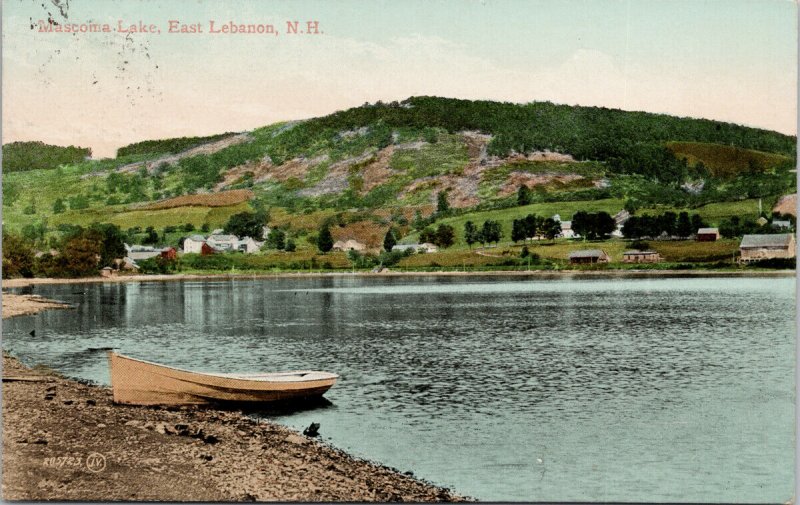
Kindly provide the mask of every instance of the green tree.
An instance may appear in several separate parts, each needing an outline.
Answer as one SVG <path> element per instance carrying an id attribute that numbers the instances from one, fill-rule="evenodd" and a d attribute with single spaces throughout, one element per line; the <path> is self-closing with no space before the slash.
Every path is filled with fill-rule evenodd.
<path id="1" fill-rule="evenodd" d="M 532 201 L 532 194 L 528 186 L 524 184 L 519 187 L 517 194 L 517 204 L 520 206 L 529 205 Z"/>
<path id="2" fill-rule="evenodd" d="M 692 225 L 688 212 L 683 211 L 679 214 L 677 223 L 676 232 L 678 236 L 684 238 L 688 237 L 693 234 Z"/>
<path id="3" fill-rule="evenodd" d="M 122 258 L 126 255 L 125 243 L 126 236 L 118 226 L 107 223 L 100 224 L 93 224 L 89 229 L 87 233 L 87 238 L 99 242 L 100 246 L 100 267 L 113 266 L 116 259 Z"/>
<path id="4" fill-rule="evenodd" d="M 4 232 L 2 236 L 2 252 L 3 256 L 2 269 L 2 278 L 25 277 L 33 277 L 34 253 L 29 244 L 17 236 Z"/>
<path id="5" fill-rule="evenodd" d="M 100 254 L 101 245 L 97 241 L 89 239 L 82 234 L 67 241 L 62 249 L 61 255 L 64 259 L 62 270 L 63 274 L 70 277 L 79 277 L 96 275 L 98 270 L 99 262 L 97 258 Z"/>
<path id="6" fill-rule="evenodd" d="M 70 210 L 78 210 L 85 209 L 89 207 L 89 199 L 84 195 L 76 195 L 68 199 L 69 203 Z"/>
<path id="7" fill-rule="evenodd" d="M 53 205 L 53 209 L 52 209 L 54 214 L 58 214 L 62 213 L 66 210 L 66 206 L 61 198 L 57 198 L 54 203 Z"/>
<path id="8" fill-rule="evenodd" d="M 268 246 L 275 249 L 280 250 L 285 249 L 286 245 L 286 235 L 284 231 L 278 228 L 273 228 L 270 232 L 267 239 Z"/>
<path id="9" fill-rule="evenodd" d="M 288 239 L 286 243 L 285 250 L 288 252 L 294 252 L 296 249 L 296 244 L 293 239 Z"/>
<path id="10" fill-rule="evenodd" d="M 527 237 L 526 231 L 525 220 L 523 219 L 514 219 L 512 223 L 511 239 L 516 243 L 517 242 L 525 240 Z"/>
<path id="11" fill-rule="evenodd" d="M 225 232 L 240 237 L 250 237 L 256 239 L 262 238 L 263 232 L 263 227 L 265 223 L 262 216 L 257 213 L 247 212 L 242 212 L 231 216 L 224 227 Z"/>
<path id="12" fill-rule="evenodd" d="M 497 244 L 503 236 L 502 230 L 501 226 L 499 222 L 494 220 L 488 220 L 483 223 L 481 231 L 481 242 L 484 243 L 488 242 Z"/>
<path id="13" fill-rule="evenodd" d="M 551 218 L 546 218 L 543 223 L 543 235 L 549 240 L 554 240 L 562 231 L 560 222 L 555 220 Z"/>
<path id="14" fill-rule="evenodd" d="M 331 234 L 329 225 L 325 224 L 320 228 L 317 240 L 317 246 L 321 253 L 325 253 L 329 252 L 333 247 L 334 242 Z"/>
<path id="15" fill-rule="evenodd" d="M 450 206 L 448 200 L 448 192 L 445 190 L 443 190 L 438 193 L 437 198 L 437 214 L 446 214 L 450 210 Z"/>
<path id="16" fill-rule="evenodd" d="M 150 226 L 151 227 L 147 227 L 145 231 L 146 235 L 142 242 L 145 244 L 157 244 L 159 240 L 158 234 L 155 230 L 154 227 Z"/>
<path id="17" fill-rule="evenodd" d="M 390 253 L 395 245 L 396 245 L 397 241 L 396 237 L 392 228 L 390 227 L 386 234 L 384 238 L 383 245 L 384 250 Z"/>
<path id="18" fill-rule="evenodd" d="M 438 246 L 443 248 L 447 248 L 454 244 L 455 238 L 455 232 L 453 227 L 449 225 L 445 224 L 440 224 L 436 230 L 435 239 L 434 243 Z"/>
<path id="19" fill-rule="evenodd" d="M 469 247 L 471 248 L 473 244 L 474 244 L 480 241 L 479 236 L 479 232 L 475 224 L 471 221 L 467 221 L 464 225 L 464 238 Z"/>

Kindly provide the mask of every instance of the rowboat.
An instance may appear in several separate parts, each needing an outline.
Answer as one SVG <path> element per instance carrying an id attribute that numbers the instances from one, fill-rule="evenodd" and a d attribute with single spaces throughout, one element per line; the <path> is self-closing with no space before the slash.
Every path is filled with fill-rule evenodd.
<path id="1" fill-rule="evenodd" d="M 224 402 L 268 402 L 319 397 L 335 384 L 338 374 L 319 371 L 291 371 L 274 373 L 242 374 L 207 373 L 190 371 L 132 358 L 110 351 L 108 355 L 114 403 L 141 405 L 194 405 Z"/>

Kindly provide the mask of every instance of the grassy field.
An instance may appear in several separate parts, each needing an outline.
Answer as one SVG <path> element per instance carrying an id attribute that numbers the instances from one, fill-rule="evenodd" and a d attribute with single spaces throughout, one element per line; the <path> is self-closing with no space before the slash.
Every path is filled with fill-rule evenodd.
<path id="1" fill-rule="evenodd" d="M 497 247 L 468 249 L 458 248 L 441 250 L 437 253 L 415 254 L 401 260 L 398 266 L 405 268 L 446 267 L 457 269 L 462 268 L 495 265 L 500 266 L 518 260 L 524 244 L 512 244 L 506 243 Z M 724 239 L 717 242 L 675 241 L 653 241 L 649 243 L 651 249 L 660 253 L 664 259 L 664 263 L 702 262 L 730 261 L 738 250 L 739 240 Z M 630 249 L 629 242 L 617 239 L 601 241 L 587 241 L 560 239 L 553 241 L 532 241 L 525 244 L 531 254 L 537 255 L 543 259 L 555 261 L 567 265 L 569 252 L 586 249 L 601 249 L 609 255 L 613 264 L 622 262 L 623 252 Z M 520 260 L 521 264 L 525 265 L 525 260 Z"/>
<path id="2" fill-rule="evenodd" d="M 223 226 L 233 214 L 252 210 L 247 202 L 224 207 L 206 207 L 194 206 L 174 208 L 159 210 L 126 210 L 125 206 L 107 207 L 96 209 L 88 209 L 77 211 L 70 211 L 52 216 L 49 222 L 52 226 L 64 223 L 87 226 L 95 222 L 110 223 L 125 229 L 138 226 L 144 228 L 151 226 L 157 229 L 162 229 L 167 226 L 176 226 L 191 223 L 198 229 L 207 222 L 212 229 Z"/>
<path id="3" fill-rule="evenodd" d="M 737 147 L 710 143 L 690 142 L 668 142 L 667 146 L 678 159 L 686 158 L 689 165 L 693 166 L 701 161 L 715 177 L 733 177 L 740 173 L 752 170 L 769 170 L 777 166 L 791 161 L 789 157 L 778 154 L 745 149 Z"/>
<path id="4" fill-rule="evenodd" d="M 250 200 L 254 195 L 252 191 L 244 189 L 245 190 L 234 190 L 212 193 L 185 195 L 147 204 L 141 207 L 142 210 L 158 210 L 190 206 L 209 207 L 223 207 L 232 206 Z"/>

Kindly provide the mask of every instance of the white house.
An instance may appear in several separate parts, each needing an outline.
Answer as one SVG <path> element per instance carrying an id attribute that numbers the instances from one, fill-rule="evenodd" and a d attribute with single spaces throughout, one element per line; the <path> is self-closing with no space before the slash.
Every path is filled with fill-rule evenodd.
<path id="1" fill-rule="evenodd" d="M 561 232 L 560 236 L 564 238 L 574 238 L 575 234 L 573 230 L 571 221 L 561 221 Z"/>
<path id="2" fill-rule="evenodd" d="M 200 235 L 193 235 L 185 239 L 183 245 L 183 253 L 201 254 L 204 243 L 218 252 L 239 251 L 249 254 L 259 251 L 263 243 L 257 241 L 250 237 L 240 238 L 234 235 L 218 234 L 213 234 L 205 238 Z"/>
<path id="3" fill-rule="evenodd" d="M 126 256 L 133 261 L 143 260 L 153 258 L 158 256 L 166 249 L 160 248 L 156 248 L 151 246 L 137 245 L 132 245 L 124 244 L 126 251 Z"/>
<path id="4" fill-rule="evenodd" d="M 205 238 L 200 235 L 192 235 L 184 240 L 183 245 L 183 253 L 191 253 L 200 254 L 202 251 L 202 247 L 205 242 Z"/>
<path id="5" fill-rule="evenodd" d="M 392 247 L 392 252 L 398 251 L 403 252 L 410 250 L 420 253 L 433 253 L 438 251 L 438 247 L 436 245 L 429 243 L 423 243 L 421 244 L 399 244 Z"/>

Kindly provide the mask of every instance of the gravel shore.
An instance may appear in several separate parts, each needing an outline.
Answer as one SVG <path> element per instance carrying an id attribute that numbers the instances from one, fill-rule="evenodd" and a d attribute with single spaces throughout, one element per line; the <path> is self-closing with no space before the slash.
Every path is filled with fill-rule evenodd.
<path id="1" fill-rule="evenodd" d="M 31 369 L 6 354 L 3 358 L 3 454 L 2 499 L 9 500 L 108 501 L 403 501 L 423 502 L 464 500 L 448 491 L 386 467 L 352 457 L 337 449 L 285 427 L 246 416 L 240 411 L 193 407 L 142 407 L 115 405 L 109 388 L 83 384 L 38 367 Z M 6 305 L 9 295 L 3 294 L 3 317 L 10 317 Z M 41 309 L 49 306 L 41 300 L 26 301 Z"/>

